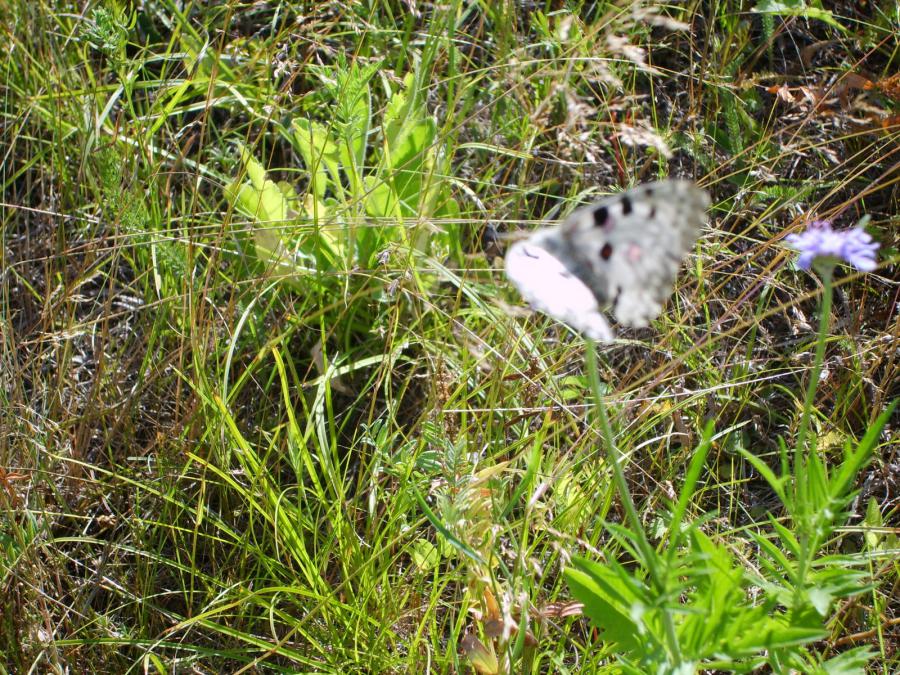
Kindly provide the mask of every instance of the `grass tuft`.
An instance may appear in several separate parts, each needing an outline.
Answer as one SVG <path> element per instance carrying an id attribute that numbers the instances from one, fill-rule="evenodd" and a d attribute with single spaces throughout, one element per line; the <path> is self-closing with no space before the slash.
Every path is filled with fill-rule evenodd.
<path id="1" fill-rule="evenodd" d="M 723 672 L 890 673 L 900 669 L 897 545 L 897 139 L 897 10 L 886 2 L 236 3 L 74 3 L 13 0 L 0 6 L 3 39 L 0 232 L 0 672 Z M 553 319 L 526 311 L 500 269 L 508 242 L 604 194 L 667 176 L 692 178 L 712 194 L 709 221 L 662 315 L 650 328 L 620 331 L 618 343 L 597 349 Z M 817 219 L 850 228 L 864 217 L 881 250 L 873 273 L 838 266 L 828 279 L 798 270 L 784 237 Z"/>

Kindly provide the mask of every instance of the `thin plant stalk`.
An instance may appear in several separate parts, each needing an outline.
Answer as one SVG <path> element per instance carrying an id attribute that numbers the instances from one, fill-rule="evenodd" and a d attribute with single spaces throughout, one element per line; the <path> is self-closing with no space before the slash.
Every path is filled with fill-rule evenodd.
<path id="1" fill-rule="evenodd" d="M 614 482 L 636 542 L 655 589 L 661 595 L 667 591 L 664 576 L 656 563 L 654 551 L 647 538 L 628 486 L 623 467 L 623 455 L 616 445 L 603 398 L 596 355 L 596 342 L 586 338 L 586 365 L 591 389 L 596 403 L 595 407 L 608 460 L 612 469 Z M 682 658 L 674 622 L 671 613 L 664 607 L 663 616 L 670 652 L 676 665 L 681 665 Z"/>
<path id="2" fill-rule="evenodd" d="M 795 455 L 797 459 L 806 450 L 806 442 L 813 406 L 824 359 L 825 348 L 828 330 L 832 300 L 832 294 L 833 265 L 821 265 L 816 268 L 822 276 L 823 288 L 817 343 L 813 367 L 807 389 L 795 448 Z"/>
<path id="3" fill-rule="evenodd" d="M 816 536 L 817 528 L 811 521 L 808 511 L 809 499 L 805 492 L 809 487 L 807 483 L 807 471 L 809 459 L 809 450 L 807 442 L 816 393 L 824 361 L 824 356 L 830 321 L 833 287 L 833 276 L 834 264 L 829 261 L 824 261 L 814 267 L 822 278 L 823 288 L 816 347 L 813 366 L 806 391 L 794 452 L 793 470 L 794 474 L 794 508 L 795 518 L 800 518 L 800 548 L 795 589 L 797 594 L 805 592 L 807 575 L 813 551 L 817 549 L 819 543 L 813 540 Z"/>

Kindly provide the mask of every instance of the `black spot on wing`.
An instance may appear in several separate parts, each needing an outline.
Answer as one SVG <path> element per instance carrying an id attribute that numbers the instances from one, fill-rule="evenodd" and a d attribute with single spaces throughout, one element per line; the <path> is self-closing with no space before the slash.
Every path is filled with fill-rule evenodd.
<path id="1" fill-rule="evenodd" d="M 649 214 L 649 218 L 653 220 L 656 216 L 656 205 L 652 206 L 650 211 Z"/>
<path id="2" fill-rule="evenodd" d="M 600 251 L 600 256 L 602 260 L 607 261 L 611 257 L 613 252 L 613 248 L 610 243 L 606 242 L 603 246 Z"/>
<path id="3" fill-rule="evenodd" d="M 595 209 L 593 213 L 594 223 L 596 227 L 604 228 L 608 224 L 609 216 L 608 209 L 606 206 L 602 206 Z"/>
<path id="4" fill-rule="evenodd" d="M 626 195 L 621 198 L 620 202 L 622 207 L 623 215 L 629 215 L 632 211 L 633 206 L 630 198 Z"/>

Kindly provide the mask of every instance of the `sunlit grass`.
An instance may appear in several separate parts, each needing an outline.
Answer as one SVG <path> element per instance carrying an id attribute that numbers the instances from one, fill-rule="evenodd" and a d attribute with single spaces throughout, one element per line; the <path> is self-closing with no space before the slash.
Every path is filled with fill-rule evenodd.
<path id="1" fill-rule="evenodd" d="M 630 2 L 528 13 L 516 4 L 430 6 L 400 3 L 286 5 L 271 3 L 99 10 L 47 2 L 10 2 L 0 12 L 10 58 L 4 63 L 0 287 L 0 661 L 5 672 L 275 671 L 286 672 L 619 672 L 621 651 L 602 639 L 576 606 L 562 572 L 578 557 L 639 572 L 634 550 L 614 531 L 626 519 L 595 416 L 596 393 L 603 397 L 641 524 L 663 556 L 675 503 L 689 477 L 683 517 L 751 579 L 767 578 L 757 539 L 792 521 L 748 453 L 781 473 L 780 441 L 795 438 L 814 360 L 821 284 L 795 268 L 781 237 L 815 216 L 849 226 L 868 213 L 883 263 L 873 274 L 839 273 L 810 429 L 826 467 L 839 472 L 845 442 L 855 447 L 896 396 L 896 191 L 896 104 L 887 87 L 828 89 L 850 72 L 879 83 L 897 70 L 891 39 L 898 19 L 882 7 L 836 17 L 844 31 L 813 17 L 760 17 L 738 2 L 692 3 L 657 20 L 633 15 Z M 712 193 L 709 225 L 683 267 L 675 293 L 657 323 L 599 351 L 597 393 L 584 368 L 584 341 L 546 316 L 526 312 L 499 268 L 507 236 L 562 217 L 583 201 L 665 175 L 692 177 Z M 897 664 L 895 452 L 890 427 L 879 439 L 846 524 L 829 535 L 822 568 L 863 571 L 867 591 L 827 608 L 821 639 L 807 646 L 805 670 L 859 645 L 872 648 L 871 672 L 893 672 Z M 704 463 L 689 472 L 708 425 L 713 431 Z"/>

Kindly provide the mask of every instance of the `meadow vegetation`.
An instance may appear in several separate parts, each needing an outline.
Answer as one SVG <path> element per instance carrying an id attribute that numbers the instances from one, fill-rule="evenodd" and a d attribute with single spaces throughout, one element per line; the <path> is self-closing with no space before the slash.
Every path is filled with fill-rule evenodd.
<path id="1" fill-rule="evenodd" d="M 10 0 L 0 5 L 3 36 L 0 237 L 0 672 L 631 673 L 892 673 L 900 669 L 900 445 L 898 441 L 898 192 L 900 188 L 900 10 L 894 0 L 548 1 L 223 2 Z M 550 317 L 529 312 L 501 271 L 508 241 L 605 194 L 668 176 L 693 179 L 712 196 L 707 224 L 663 313 L 649 329 L 619 330 L 615 344 L 594 345 Z M 841 263 L 829 274 L 801 269 L 787 237 L 817 219 L 845 230 L 861 221 L 880 247 L 871 272 Z"/>

